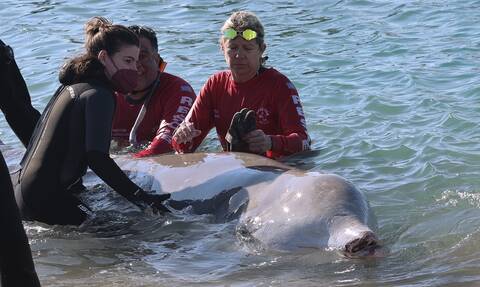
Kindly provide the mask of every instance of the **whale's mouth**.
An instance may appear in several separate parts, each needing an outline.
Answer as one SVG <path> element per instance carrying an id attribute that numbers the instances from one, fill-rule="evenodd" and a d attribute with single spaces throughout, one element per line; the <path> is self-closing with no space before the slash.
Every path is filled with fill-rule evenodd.
<path id="1" fill-rule="evenodd" d="M 379 240 L 374 233 L 369 231 L 364 233 L 361 237 L 353 240 L 347 243 L 343 252 L 344 255 L 349 258 L 355 258 L 378 257 L 385 257 L 385 252 Z"/>

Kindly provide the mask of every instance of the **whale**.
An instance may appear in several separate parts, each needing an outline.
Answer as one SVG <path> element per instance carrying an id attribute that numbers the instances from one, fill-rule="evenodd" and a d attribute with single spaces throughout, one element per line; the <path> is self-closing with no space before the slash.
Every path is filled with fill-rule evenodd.
<path id="1" fill-rule="evenodd" d="M 214 222 L 226 222 L 236 220 L 236 236 L 247 244 L 254 244 L 255 248 L 292 252 L 312 249 L 335 250 L 348 257 L 375 256 L 382 253 L 382 245 L 375 232 L 376 226 L 375 218 L 364 195 L 352 183 L 338 175 L 316 171 L 305 171 L 259 155 L 235 152 L 160 155 L 142 158 L 136 158 L 126 155 L 115 156 L 114 160 L 128 174 L 131 179 L 144 188 L 159 193 L 169 193 L 171 196 L 167 203 L 173 214 L 179 211 L 189 212 L 193 214 L 211 214 Z"/>

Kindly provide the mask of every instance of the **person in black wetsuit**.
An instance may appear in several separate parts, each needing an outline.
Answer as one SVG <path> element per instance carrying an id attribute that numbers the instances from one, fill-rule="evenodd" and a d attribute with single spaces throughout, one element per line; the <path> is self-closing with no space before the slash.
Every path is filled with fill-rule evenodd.
<path id="1" fill-rule="evenodd" d="M 86 39 L 86 53 L 67 62 L 60 73 L 60 86 L 46 107 L 36 127 L 26 152 L 20 164 L 21 170 L 14 180 L 16 200 L 23 218 L 27 220 L 35 220 L 50 224 L 68 224 L 79 225 L 86 219 L 90 211 L 72 192 L 71 188 L 79 181 L 89 167 L 113 189 L 141 208 L 151 207 L 155 212 L 169 212 L 162 204 L 169 196 L 150 194 L 140 188 L 128 178 L 109 156 L 112 120 L 115 108 L 114 90 L 124 93 L 131 92 L 136 85 L 137 76 L 136 67 L 139 50 L 139 41 L 136 35 L 124 26 L 111 24 L 108 20 L 100 17 L 94 17 L 85 25 Z"/>
<path id="2" fill-rule="evenodd" d="M 0 154 L 0 201 L 1 205 L 0 210 L 0 225 L 2 229 L 0 237 L 0 286 L 7 287 L 12 286 L 40 286 L 40 284 L 35 270 L 27 237 L 23 228 L 19 212 L 15 202 L 12 185 L 6 164 L 1 153 Z"/>
<path id="3" fill-rule="evenodd" d="M 0 104 L 0 109 L 4 114 L 9 125 L 25 147 L 28 145 L 30 138 L 33 133 L 36 124 L 40 116 L 40 112 L 32 106 L 30 96 L 26 84 L 14 59 L 13 50 L 2 41 L 0 39 L 0 57 L 2 61 L 0 72 L 0 86 L 2 90 Z"/>
<path id="4" fill-rule="evenodd" d="M 0 233 L 0 286 L 5 287 L 13 287 L 17 286 L 34 287 L 41 286 L 35 270 L 27 237 L 21 221 L 20 213 L 15 202 L 14 193 L 8 168 L 4 160 L 2 153 L 0 151 L 0 225 L 2 230 Z M 5 115 L 9 124 L 20 139 L 26 145 L 30 139 L 31 134 L 36 123 L 40 115 L 31 105 L 30 97 L 26 88 L 26 86 L 15 62 L 12 49 L 0 40 L 0 108 Z"/>

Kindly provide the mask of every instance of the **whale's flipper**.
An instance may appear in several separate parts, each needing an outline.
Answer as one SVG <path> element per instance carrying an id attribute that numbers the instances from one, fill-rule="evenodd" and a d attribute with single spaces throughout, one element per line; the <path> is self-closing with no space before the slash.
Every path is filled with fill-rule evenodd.
<path id="1" fill-rule="evenodd" d="M 169 200 L 167 203 L 170 207 L 177 210 L 181 210 L 188 207 L 192 208 L 193 213 L 198 214 L 213 214 L 215 217 L 215 222 L 227 222 L 238 218 L 248 202 L 248 192 L 241 187 L 237 187 L 228 189 L 221 192 L 210 199 L 196 200 Z"/>

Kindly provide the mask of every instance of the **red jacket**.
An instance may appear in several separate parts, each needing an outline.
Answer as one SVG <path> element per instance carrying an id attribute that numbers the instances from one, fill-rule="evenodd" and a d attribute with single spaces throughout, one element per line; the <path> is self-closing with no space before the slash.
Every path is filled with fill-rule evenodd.
<path id="1" fill-rule="evenodd" d="M 151 141 L 150 145 L 145 149 L 134 155 L 138 157 L 169 152 L 172 151 L 171 142 L 174 131 L 184 119 L 192 105 L 196 96 L 191 86 L 184 80 L 176 76 L 163 72 L 160 76 L 159 85 L 150 100 L 147 106 L 147 111 L 136 132 L 136 141 L 145 143 Z M 130 132 L 136 120 L 143 103 L 133 104 L 129 103 L 124 95 L 118 94 L 116 96 L 117 101 L 112 130 L 112 138 L 121 141 L 128 141 Z"/>
<path id="2" fill-rule="evenodd" d="M 292 83 L 283 75 L 273 68 L 269 68 L 245 83 L 235 83 L 229 71 L 222 71 L 210 77 L 202 89 L 186 119 L 194 124 L 195 128 L 201 130 L 201 135 L 194 138 L 192 143 L 178 144 L 173 140 L 172 144 L 177 152 L 193 152 L 201 143 L 210 130 L 215 127 L 223 149 L 227 147 L 225 137 L 234 114 L 244 108 L 256 111 L 257 129 L 263 130 L 265 134 L 270 135 L 272 139 L 272 150 L 267 151 L 267 156 L 273 158 L 310 149 L 310 139 L 307 132 L 305 119 L 298 92 Z"/>

